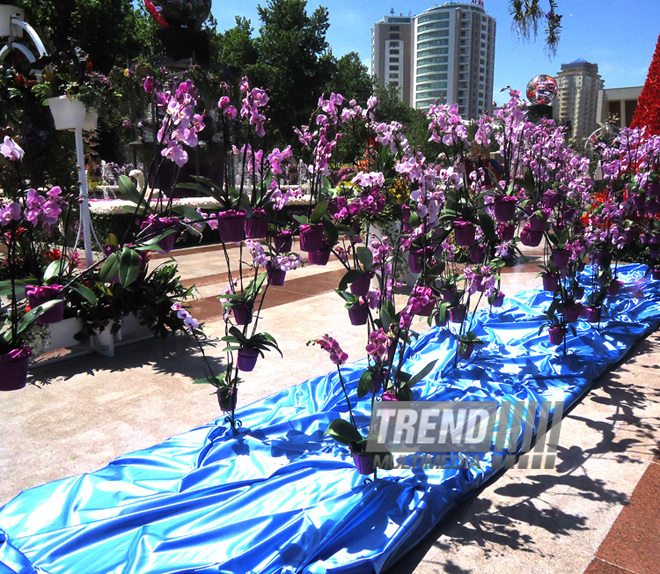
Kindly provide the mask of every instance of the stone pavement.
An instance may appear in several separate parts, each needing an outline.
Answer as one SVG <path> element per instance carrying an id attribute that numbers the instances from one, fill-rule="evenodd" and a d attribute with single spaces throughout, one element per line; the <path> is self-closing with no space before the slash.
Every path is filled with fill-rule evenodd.
<path id="1" fill-rule="evenodd" d="M 481 492 L 450 514 L 431 534 L 388 571 L 393 573 L 454 574 L 530 572 L 604 574 L 630 573 L 647 574 L 660 572 L 656 563 L 660 550 L 660 459 L 658 455 L 660 408 L 660 336 L 657 332 L 634 348 L 625 361 L 600 379 L 586 397 L 567 416 L 561 430 L 557 468 L 539 471 L 512 469 L 483 488 Z M 204 375 L 200 352 L 189 338 L 179 336 L 162 341 L 151 339 L 118 348 L 114 358 L 91 355 L 31 368 L 31 380 L 39 385 L 0 395 L 0 505 L 24 490 L 48 481 L 99 469 L 121 454 L 147 447 L 220 416 L 217 403 L 208 386 L 191 383 Z M 239 402 L 244 405 L 329 370 L 330 364 L 318 348 L 304 345 L 308 340 L 329 332 L 338 339 L 353 361 L 364 356 L 365 330 L 351 327 L 341 300 L 332 292 L 343 272 L 336 261 L 325 267 L 308 267 L 290 273 L 283 287 L 270 287 L 262 327 L 279 341 L 285 360 L 274 354 L 259 362 L 239 391 Z M 198 286 L 200 299 L 193 304 L 193 314 L 203 320 L 212 346 L 206 350 L 216 367 L 222 360 L 222 326 L 217 296 L 226 282 L 223 254 L 216 246 L 181 249 L 174 253 L 185 281 Z M 529 263 L 504 270 L 504 291 L 511 294 L 538 284 L 533 252 Z M 241 255 L 236 248 L 229 253 L 233 259 Z"/>

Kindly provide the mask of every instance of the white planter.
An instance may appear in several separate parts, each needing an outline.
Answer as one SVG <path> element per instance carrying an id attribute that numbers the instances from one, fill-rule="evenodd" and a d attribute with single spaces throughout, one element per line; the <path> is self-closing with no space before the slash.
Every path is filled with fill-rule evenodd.
<path id="1" fill-rule="evenodd" d="M 90 341 L 92 349 L 97 353 L 107 357 L 114 357 L 114 337 L 111 331 L 112 329 L 111 325 L 107 325 L 102 331 L 95 331 L 93 335 L 91 336 Z"/>
<path id="2" fill-rule="evenodd" d="M 83 103 L 79 100 L 65 96 L 61 96 L 47 99 L 48 107 L 49 105 L 55 124 L 56 130 L 65 130 L 79 128 L 84 128 L 86 119 L 87 111 Z"/>
<path id="3" fill-rule="evenodd" d="M 47 352 L 68 348 L 74 348 L 82 343 L 75 339 L 75 335 L 83 330 L 83 323 L 77 317 L 65 319 L 57 323 L 53 323 L 43 326 L 43 337 L 39 337 L 33 345 L 33 351 L 34 355 L 41 355 Z"/>
<path id="4" fill-rule="evenodd" d="M 83 126 L 83 130 L 92 131 L 97 129 L 99 114 L 93 109 L 86 110 L 85 118 Z"/>
<path id="5" fill-rule="evenodd" d="M 20 20 L 24 20 L 24 11 L 16 6 L 8 5 L 0 5 L 0 37 L 7 37 L 11 35 L 15 38 L 19 38 L 23 37 L 23 29 L 16 25 L 12 26 L 10 21 L 12 16 L 17 16 Z"/>

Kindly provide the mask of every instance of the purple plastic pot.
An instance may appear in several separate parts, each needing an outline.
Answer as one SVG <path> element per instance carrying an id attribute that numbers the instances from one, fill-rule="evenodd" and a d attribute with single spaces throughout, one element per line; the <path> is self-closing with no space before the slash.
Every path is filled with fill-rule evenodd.
<path id="1" fill-rule="evenodd" d="M 463 247 L 470 246 L 474 243 L 476 230 L 474 225 L 470 222 L 456 220 L 454 223 L 454 227 L 456 244 Z"/>
<path id="2" fill-rule="evenodd" d="M 596 265 L 601 268 L 605 268 L 610 266 L 611 262 L 611 254 L 606 250 L 602 250 L 595 253 L 592 258 L 592 262 Z"/>
<path id="3" fill-rule="evenodd" d="M 244 228 L 246 216 L 245 212 L 236 212 L 232 210 L 218 213 L 218 229 L 222 243 L 239 242 L 244 239 Z"/>
<path id="4" fill-rule="evenodd" d="M 498 308 L 502 306 L 504 301 L 504 294 L 500 292 L 497 295 L 493 301 L 492 306 Z"/>
<path id="5" fill-rule="evenodd" d="M 256 214 L 252 214 L 254 215 L 245 219 L 244 226 L 245 237 L 249 239 L 263 239 L 267 236 L 268 230 L 268 220 L 264 215 Z"/>
<path id="6" fill-rule="evenodd" d="M 252 309 L 248 305 L 244 304 L 240 304 L 232 307 L 231 308 L 236 324 L 243 326 L 251 323 L 252 319 Z"/>
<path id="7" fill-rule="evenodd" d="M 366 454 L 361 452 L 359 453 L 352 452 L 353 461 L 358 472 L 362 475 L 367 475 L 375 473 L 375 468 L 372 461 Z"/>
<path id="8" fill-rule="evenodd" d="M 660 280 L 660 268 L 654 268 L 651 273 L 653 281 L 654 280 Z"/>
<path id="9" fill-rule="evenodd" d="M 300 247 L 301 251 L 310 252 L 318 251 L 322 247 L 323 231 L 323 225 L 319 224 L 311 225 L 305 224 L 300 226 Z"/>
<path id="10" fill-rule="evenodd" d="M 520 237 L 521 243 L 526 246 L 531 247 L 537 247 L 540 243 L 543 237 L 543 231 L 535 231 L 530 228 L 529 225 L 526 225 L 521 232 Z"/>
<path id="11" fill-rule="evenodd" d="M 259 354 L 258 350 L 251 348 L 248 347 L 239 349 L 238 354 L 237 366 L 240 371 L 249 372 L 253 370 L 256 364 Z"/>
<path id="12" fill-rule="evenodd" d="M 419 316 L 428 317 L 432 314 L 435 308 L 435 300 L 434 302 L 433 300 L 428 303 L 419 309 L 418 310 L 416 314 Z"/>
<path id="13" fill-rule="evenodd" d="M 50 286 L 26 286 L 25 291 L 30 307 L 33 308 L 53 300 L 59 298 L 63 287 L 62 285 L 52 285 Z M 57 323 L 63 320 L 65 306 L 64 301 L 60 301 L 36 319 L 35 323 L 41 325 Z"/>
<path id="14" fill-rule="evenodd" d="M 469 254 L 470 262 L 474 263 L 478 263 L 482 262 L 485 252 L 485 248 L 480 245 L 473 245 L 469 250 Z"/>
<path id="15" fill-rule="evenodd" d="M 543 198 L 543 206 L 548 209 L 553 209 L 558 205 L 560 201 L 560 197 L 559 193 L 552 191 L 546 191 Z"/>
<path id="16" fill-rule="evenodd" d="M 457 306 L 450 309 L 449 312 L 449 318 L 451 322 L 456 323 L 461 323 L 464 321 L 467 311 L 466 306 L 461 304 Z"/>
<path id="17" fill-rule="evenodd" d="M 456 293 L 456 290 L 453 288 L 447 288 L 443 290 L 443 296 L 442 298 L 443 302 L 451 303 L 453 300 Z"/>
<path id="18" fill-rule="evenodd" d="M 226 413 L 234 411 L 236 407 L 237 401 L 237 389 L 232 389 L 227 396 L 223 397 L 219 394 L 217 394 L 218 403 L 220 407 L 221 411 Z"/>
<path id="19" fill-rule="evenodd" d="M 542 274 L 543 287 L 544 291 L 555 292 L 559 289 L 559 276 L 548 273 Z"/>
<path id="20" fill-rule="evenodd" d="M 374 274 L 369 272 L 370 273 L 362 273 L 351 283 L 350 288 L 351 293 L 356 296 L 366 296 L 369 291 L 371 280 Z"/>
<path id="21" fill-rule="evenodd" d="M 321 248 L 317 250 L 308 252 L 308 263 L 311 265 L 315 265 L 324 266 L 328 264 L 329 258 L 331 254 L 331 249 L 326 246 L 321 246 Z"/>
<path id="22" fill-rule="evenodd" d="M 7 353 L 0 355 L 0 391 L 7 391 L 18 390 L 25 387 L 27 379 L 29 358 L 32 355 L 31 350 L 27 345 L 20 348 L 11 350 Z"/>
<path id="23" fill-rule="evenodd" d="M 354 305 L 350 308 L 348 310 L 349 317 L 352 325 L 357 326 L 366 324 L 368 319 L 368 308 L 366 304 L 362 303 L 359 303 Z"/>
<path id="24" fill-rule="evenodd" d="M 410 272 L 416 274 L 421 272 L 423 264 L 422 259 L 423 249 L 411 249 L 408 254 L 408 263 Z"/>
<path id="25" fill-rule="evenodd" d="M 565 333 L 564 329 L 561 327 L 551 327 L 549 330 L 549 340 L 550 344 L 555 345 L 559 345 L 563 342 Z"/>
<path id="26" fill-rule="evenodd" d="M 292 232 L 289 230 L 280 230 L 276 232 L 274 240 L 274 244 L 275 248 L 279 253 L 291 251 L 292 247 Z"/>
<path id="27" fill-rule="evenodd" d="M 568 323 L 572 322 L 576 322 L 582 314 L 584 309 L 582 305 L 578 304 L 573 305 L 565 307 L 563 311 L 563 316 L 564 320 Z"/>
<path id="28" fill-rule="evenodd" d="M 615 296 L 619 293 L 621 286 L 621 282 L 617 280 L 613 280 L 610 284 L 607 289 L 607 294 L 610 296 Z"/>
<path id="29" fill-rule="evenodd" d="M 515 232 L 515 228 L 516 228 L 515 224 L 507 223 L 509 224 L 499 224 L 498 229 L 499 236 L 502 241 L 510 241 L 514 238 Z"/>
<path id="30" fill-rule="evenodd" d="M 564 269 L 568 266 L 570 258 L 570 253 L 568 250 L 561 248 L 552 250 L 551 258 L 554 265 L 559 269 Z"/>
<path id="31" fill-rule="evenodd" d="M 529 219 L 527 225 L 529 225 L 530 231 L 543 232 L 547 229 L 547 219 L 543 218 L 539 218 L 537 214 L 533 214 Z"/>
<path id="32" fill-rule="evenodd" d="M 149 221 L 143 221 L 142 226 L 144 236 L 148 238 L 157 236 L 169 229 L 176 229 L 176 231 L 167 235 L 156 243 L 163 253 L 169 253 L 173 250 L 182 227 L 179 218 L 175 217 L 154 217 Z"/>
<path id="33" fill-rule="evenodd" d="M 285 281 L 286 271 L 281 269 L 268 269 L 267 272 L 268 283 L 273 286 L 283 286 Z"/>
<path id="34" fill-rule="evenodd" d="M 601 318 L 601 311 L 603 310 L 599 307 L 597 308 L 587 308 L 585 313 L 587 321 L 593 323 L 599 323 Z"/>
<path id="35" fill-rule="evenodd" d="M 382 401 L 398 401 L 398 399 L 393 391 L 385 391 L 381 397 Z"/>
<path id="36" fill-rule="evenodd" d="M 465 360 L 470 358 L 475 348 L 475 342 L 459 342 L 459 348 L 458 355 L 460 359 Z"/>
<path id="37" fill-rule="evenodd" d="M 494 211 L 496 219 L 501 222 L 508 222 L 514 219 L 517 205 L 517 199 L 514 197 L 503 196 L 495 198 L 494 205 Z"/>

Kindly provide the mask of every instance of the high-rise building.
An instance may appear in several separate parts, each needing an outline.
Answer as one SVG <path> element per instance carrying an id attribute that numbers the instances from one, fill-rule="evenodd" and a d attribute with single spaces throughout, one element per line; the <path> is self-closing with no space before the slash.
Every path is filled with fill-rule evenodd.
<path id="1" fill-rule="evenodd" d="M 399 98 L 410 105 L 412 101 L 411 89 L 412 81 L 412 67 L 410 63 L 412 59 L 412 17 L 389 15 L 372 27 L 371 73 L 381 85 L 393 84 L 399 89 Z"/>
<path id="2" fill-rule="evenodd" d="M 556 76 L 558 87 L 557 96 L 554 103 L 553 117 L 562 125 L 569 126 L 569 136 L 578 140 L 586 139 L 592 132 L 598 128 L 598 117 L 597 112 L 599 91 L 603 89 L 604 83 L 598 72 L 598 64 L 589 63 L 582 58 L 568 64 L 562 64 L 561 70 Z"/>
<path id="3" fill-rule="evenodd" d="M 471 2 L 451 2 L 429 9 L 414 18 L 413 99 L 415 108 L 426 109 L 435 102 L 458 103 L 459 113 L 465 119 L 477 118 L 482 112 L 492 112 L 496 20 L 485 13 L 482 0 Z"/>
<path id="4" fill-rule="evenodd" d="M 496 21 L 485 12 L 483 0 L 472 0 L 460 2 L 450 2 L 431 8 L 412 18 L 389 16 L 374 25 L 372 32 L 372 72 L 381 84 L 395 83 L 400 89 L 401 99 L 413 107 L 428 109 L 434 102 L 458 104 L 460 115 L 467 119 L 478 117 L 483 112 L 491 112 L 492 108 Z"/>

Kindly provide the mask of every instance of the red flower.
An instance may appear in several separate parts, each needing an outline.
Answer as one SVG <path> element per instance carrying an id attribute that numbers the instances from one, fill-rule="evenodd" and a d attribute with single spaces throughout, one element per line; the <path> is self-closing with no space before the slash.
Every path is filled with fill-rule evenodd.
<path id="1" fill-rule="evenodd" d="M 144 0 L 145 6 L 150 15 L 152 16 L 161 27 L 169 27 L 169 25 L 166 20 L 165 20 L 157 9 L 150 0 Z"/>

